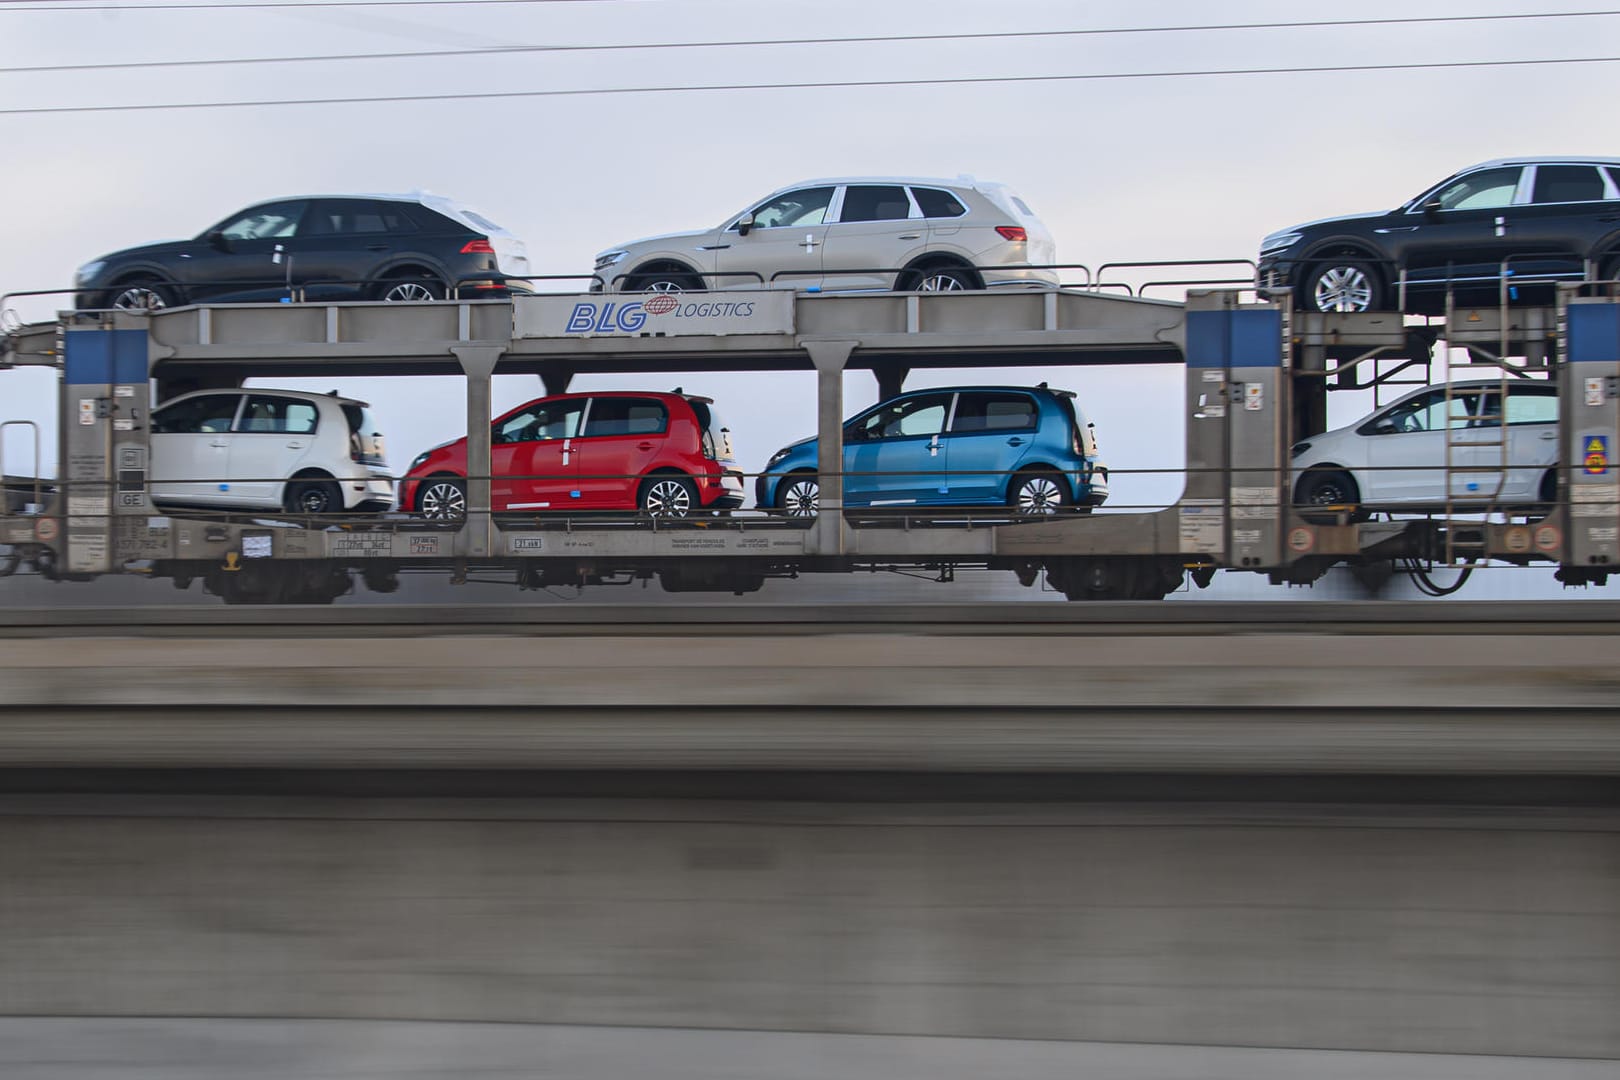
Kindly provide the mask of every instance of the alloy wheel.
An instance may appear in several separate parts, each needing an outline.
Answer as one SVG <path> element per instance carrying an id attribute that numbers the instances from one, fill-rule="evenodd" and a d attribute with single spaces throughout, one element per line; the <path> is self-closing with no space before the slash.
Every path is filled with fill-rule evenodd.
<path id="1" fill-rule="evenodd" d="M 1016 493 L 1017 508 L 1021 513 L 1035 515 L 1052 515 L 1057 513 L 1063 504 L 1062 490 L 1054 479 L 1048 476 L 1040 475 L 1024 479 L 1020 484 Z"/>
<path id="2" fill-rule="evenodd" d="M 459 484 L 449 481 L 438 481 L 427 484 L 419 498 L 419 505 L 421 516 L 434 520 L 457 520 L 465 516 L 467 507 L 465 493 Z"/>
<path id="3" fill-rule="evenodd" d="M 410 302 L 431 301 L 437 299 L 431 288 L 419 281 L 403 281 L 394 285 L 385 292 L 383 299 L 390 302 Z"/>
<path id="4" fill-rule="evenodd" d="M 647 489 L 644 500 L 644 508 L 647 514 L 656 517 L 686 517 L 692 510 L 692 498 L 690 488 L 680 480 L 671 478 L 653 481 Z"/>
<path id="5" fill-rule="evenodd" d="M 780 497 L 781 508 L 787 515 L 795 517 L 809 517 L 817 515 L 819 502 L 819 482 L 809 478 L 799 478 L 790 481 Z"/>
<path id="6" fill-rule="evenodd" d="M 1313 291 L 1313 299 L 1318 310 L 1325 312 L 1365 312 L 1372 306 L 1373 286 L 1367 274 L 1359 266 L 1345 265 L 1328 268 L 1318 276 Z"/>
<path id="7" fill-rule="evenodd" d="M 917 291 L 922 292 L 967 291 L 967 286 L 958 275 L 950 272 L 936 272 L 924 276 L 918 284 Z"/>
<path id="8" fill-rule="evenodd" d="M 132 285 L 122 290 L 113 300 L 112 307 L 119 310 L 136 311 L 150 311 L 163 309 L 167 306 L 161 294 L 153 288 L 143 285 Z"/>

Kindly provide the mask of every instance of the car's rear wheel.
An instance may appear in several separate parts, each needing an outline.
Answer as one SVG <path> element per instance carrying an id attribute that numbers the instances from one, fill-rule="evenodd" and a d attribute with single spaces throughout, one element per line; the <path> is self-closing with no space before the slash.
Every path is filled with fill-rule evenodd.
<path id="1" fill-rule="evenodd" d="M 691 480 L 686 477 L 673 474 L 660 474 L 652 477 L 642 483 L 638 496 L 638 506 L 642 513 L 652 517 L 686 517 L 699 508 L 697 492 Z"/>
<path id="2" fill-rule="evenodd" d="M 1072 502 L 1060 475 L 1046 471 L 1032 471 L 1016 474 L 1009 488 L 1007 503 L 1023 516 L 1051 516 L 1059 513 Z"/>
<path id="3" fill-rule="evenodd" d="M 110 307 L 120 310 L 137 311 L 149 311 L 163 309 L 172 305 L 174 296 L 161 284 L 161 279 L 151 275 L 142 275 L 126 279 L 113 287 Z"/>
<path id="4" fill-rule="evenodd" d="M 776 497 L 776 507 L 789 517 L 814 517 L 819 511 L 819 481 L 816 475 L 809 473 L 794 473 L 783 479 L 779 486 Z"/>
<path id="5" fill-rule="evenodd" d="M 982 288 L 977 276 L 966 268 L 950 266 L 936 266 L 906 272 L 899 277 L 896 284 L 896 291 L 941 292 L 969 291 Z"/>
<path id="6" fill-rule="evenodd" d="M 1357 259 L 1340 257 L 1318 264 L 1305 279 L 1298 299 L 1300 307 L 1308 311 L 1327 312 L 1362 312 L 1381 309 L 1383 305 L 1383 289 L 1380 273 L 1371 263 Z"/>
<path id="7" fill-rule="evenodd" d="M 430 477 L 419 485 L 416 501 L 416 510 L 419 515 L 430 520 L 455 521 L 463 519 L 467 511 L 467 503 L 465 482 L 458 478 L 443 475 Z"/>
<path id="8" fill-rule="evenodd" d="M 1351 475 L 1341 469 L 1309 469 L 1296 485 L 1295 503 L 1302 517 L 1315 523 L 1334 523 L 1338 517 L 1337 513 L 1321 512 L 1315 508 L 1340 507 L 1351 507 L 1350 516 L 1351 521 L 1365 520 L 1368 514 L 1361 509 L 1359 488 Z"/>
<path id="9" fill-rule="evenodd" d="M 445 297 L 447 293 L 444 285 L 435 279 L 425 276 L 409 276 L 385 280 L 378 288 L 378 299 L 389 302 L 420 302 L 437 300 Z"/>
<path id="10" fill-rule="evenodd" d="M 284 505 L 288 512 L 293 513 L 314 515 L 335 513 L 343 509 L 341 490 L 335 482 L 318 480 L 290 481 L 285 488 Z"/>

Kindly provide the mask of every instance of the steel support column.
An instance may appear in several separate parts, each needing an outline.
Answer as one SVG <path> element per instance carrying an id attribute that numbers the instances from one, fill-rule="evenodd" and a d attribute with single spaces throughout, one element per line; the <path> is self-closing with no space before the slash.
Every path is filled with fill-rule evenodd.
<path id="1" fill-rule="evenodd" d="M 817 372 L 818 433 L 819 513 L 813 528 L 815 553 L 823 555 L 841 554 L 843 550 L 843 454 L 842 435 L 843 405 L 843 375 L 850 355 L 859 342 L 852 341 L 820 341 L 803 343 Z"/>
<path id="2" fill-rule="evenodd" d="M 493 370 L 505 350 L 500 346 L 454 346 L 451 350 L 456 356 L 466 376 L 467 429 L 468 433 L 467 461 L 468 471 L 467 491 L 468 507 L 463 532 L 465 546 L 461 553 L 471 557 L 490 556 L 493 544 L 493 525 L 491 515 L 491 489 L 492 453 L 491 449 L 492 381 Z"/>

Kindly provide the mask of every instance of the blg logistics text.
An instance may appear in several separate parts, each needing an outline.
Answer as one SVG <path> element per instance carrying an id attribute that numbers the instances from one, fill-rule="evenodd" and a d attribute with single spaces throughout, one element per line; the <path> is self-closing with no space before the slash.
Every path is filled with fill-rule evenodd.
<path id="1" fill-rule="evenodd" d="M 754 315 L 755 301 L 683 301 L 667 294 L 652 297 L 644 301 L 621 302 L 576 302 L 566 323 L 565 332 L 571 334 L 637 333 L 645 327 L 649 317 L 670 316 L 681 319 L 746 319 Z"/>

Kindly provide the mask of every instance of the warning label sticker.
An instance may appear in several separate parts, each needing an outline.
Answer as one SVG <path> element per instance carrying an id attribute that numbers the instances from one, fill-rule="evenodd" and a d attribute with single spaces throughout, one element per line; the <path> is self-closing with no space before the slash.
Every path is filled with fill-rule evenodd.
<path id="1" fill-rule="evenodd" d="M 1586 438 L 1583 453 L 1583 464 L 1586 473 L 1590 475 L 1602 475 L 1607 472 L 1609 465 L 1609 440 L 1607 436 L 1594 435 Z"/>

